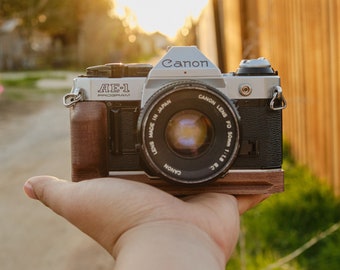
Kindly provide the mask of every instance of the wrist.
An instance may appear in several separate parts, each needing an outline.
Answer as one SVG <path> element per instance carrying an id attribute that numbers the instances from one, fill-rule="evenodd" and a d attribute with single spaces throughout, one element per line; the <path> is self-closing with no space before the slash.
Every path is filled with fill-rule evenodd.
<path id="1" fill-rule="evenodd" d="M 112 252 L 113 257 L 116 258 L 116 270 L 122 269 L 126 270 L 131 269 L 149 270 L 158 269 L 172 269 L 182 270 L 191 269 L 200 270 L 198 269 L 220 270 L 225 269 L 226 262 L 226 258 L 224 253 L 220 246 L 205 232 L 192 224 L 178 221 L 158 221 L 139 225 L 125 232 L 116 243 Z"/>

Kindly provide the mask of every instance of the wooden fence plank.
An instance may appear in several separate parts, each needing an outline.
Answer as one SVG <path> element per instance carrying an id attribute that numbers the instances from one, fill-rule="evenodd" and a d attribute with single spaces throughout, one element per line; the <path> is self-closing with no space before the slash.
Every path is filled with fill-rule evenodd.
<path id="1" fill-rule="evenodd" d="M 291 144 L 293 153 L 299 162 L 310 167 L 312 171 L 333 187 L 336 194 L 340 196 L 340 63 L 340 0 L 254 0 L 250 1 L 242 0 L 224 0 L 225 34 L 225 40 L 235 39 L 235 33 L 232 28 L 242 29 L 237 38 L 241 38 L 242 57 L 253 56 L 266 56 L 278 71 L 282 79 L 282 86 L 288 102 L 288 107 L 284 112 L 284 135 Z M 227 63 L 237 61 L 231 57 L 232 53 L 226 47 Z M 257 15 L 251 15 L 252 11 Z"/>

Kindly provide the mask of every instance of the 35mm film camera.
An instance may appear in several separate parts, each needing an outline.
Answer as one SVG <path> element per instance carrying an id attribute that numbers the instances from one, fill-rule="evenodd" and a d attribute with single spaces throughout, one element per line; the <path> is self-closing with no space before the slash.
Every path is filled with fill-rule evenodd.
<path id="1" fill-rule="evenodd" d="M 220 192 L 234 194 L 248 194 L 271 193 L 283 191 L 284 179 L 282 168 L 282 110 L 286 105 L 280 85 L 280 79 L 267 60 L 263 58 L 242 61 L 236 72 L 224 74 L 194 46 L 188 47 L 171 47 L 154 67 L 147 64 L 126 64 L 116 63 L 90 67 L 86 71 L 86 75 L 75 78 L 73 87 L 70 93 L 64 96 L 64 105 L 70 107 L 72 168 L 72 180 L 77 181 L 100 177 L 114 176 L 148 183 L 177 196 L 206 192 Z"/>

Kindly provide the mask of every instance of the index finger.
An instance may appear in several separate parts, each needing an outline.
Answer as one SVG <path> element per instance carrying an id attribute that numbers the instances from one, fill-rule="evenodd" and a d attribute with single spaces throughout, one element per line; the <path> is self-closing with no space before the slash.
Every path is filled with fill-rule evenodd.
<path id="1" fill-rule="evenodd" d="M 241 215 L 250 209 L 254 207 L 269 197 L 270 197 L 270 194 L 259 194 L 257 195 L 239 195 L 235 196 L 237 200 L 238 204 L 238 207 L 240 215 Z"/>

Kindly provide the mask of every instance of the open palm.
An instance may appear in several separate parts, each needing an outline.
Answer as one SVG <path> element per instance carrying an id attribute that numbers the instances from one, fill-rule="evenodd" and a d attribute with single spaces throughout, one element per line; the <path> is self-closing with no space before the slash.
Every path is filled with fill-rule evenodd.
<path id="1" fill-rule="evenodd" d="M 226 194 L 208 193 L 180 199 L 151 186 L 133 181 L 111 178 L 96 179 L 74 183 L 47 176 L 40 176 L 29 179 L 24 186 L 25 191 L 29 197 L 39 200 L 58 214 L 65 218 L 104 247 L 116 260 L 115 269 L 133 269 L 135 264 L 141 270 L 141 261 L 147 260 L 148 256 L 154 256 L 154 260 L 145 265 L 145 269 L 152 269 L 149 264 L 157 264 L 158 260 L 171 262 L 168 268 L 177 267 L 177 263 L 184 263 L 186 259 L 191 263 L 196 256 L 203 260 L 207 260 L 215 265 L 217 269 L 223 269 L 237 242 L 239 233 L 239 215 L 260 202 L 267 197 L 265 195 L 243 196 L 236 197 Z M 201 270 L 212 265 L 201 263 Z M 175 263 L 171 258 L 176 257 Z"/>

